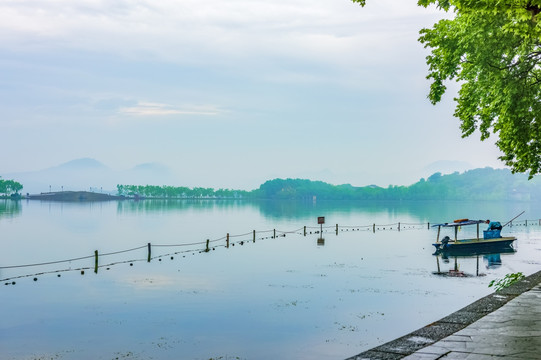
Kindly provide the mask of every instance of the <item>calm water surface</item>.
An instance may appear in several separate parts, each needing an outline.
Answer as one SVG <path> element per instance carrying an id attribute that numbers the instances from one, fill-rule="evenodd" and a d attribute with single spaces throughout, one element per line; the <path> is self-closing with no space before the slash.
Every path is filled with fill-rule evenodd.
<path id="1" fill-rule="evenodd" d="M 13 202 L 0 200 L 0 277 L 2 281 L 0 289 L 0 355 L 9 359 L 342 359 L 407 333 L 436 320 L 491 292 L 487 283 L 508 273 L 519 271 L 530 274 L 541 269 L 541 228 L 537 220 L 525 226 L 524 219 L 541 219 L 541 208 L 525 203 L 398 203 L 300 202 L 161 201 L 86 203 L 65 203 L 30 201 Z M 459 218 L 488 218 L 505 222 L 523 210 L 527 211 L 514 226 L 505 228 L 505 233 L 517 236 L 516 253 L 456 259 L 456 265 L 470 277 L 459 278 L 434 275 L 438 264 L 431 245 L 437 230 L 427 228 L 427 223 L 444 222 Z M 322 235 L 315 233 L 317 216 L 325 216 L 328 226 Z M 442 272 L 455 267 L 455 259 L 439 259 Z M 82 257 L 88 258 L 38 266 L 5 268 L 10 266 L 53 262 Z M 98 273 L 94 273 L 94 250 L 100 254 Z M 148 243 L 152 244 L 152 260 L 148 262 Z M 229 249 L 225 247 L 227 233 L 231 234 Z M 210 251 L 205 253 L 206 239 L 210 239 Z M 303 236 L 304 225 L 309 226 L 307 235 Z M 340 231 L 335 234 L 335 224 L 340 224 Z"/>

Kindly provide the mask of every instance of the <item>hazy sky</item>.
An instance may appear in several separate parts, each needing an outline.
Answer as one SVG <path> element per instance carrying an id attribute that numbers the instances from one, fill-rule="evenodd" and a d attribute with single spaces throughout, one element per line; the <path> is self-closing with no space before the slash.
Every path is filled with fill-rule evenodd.
<path id="1" fill-rule="evenodd" d="M 453 117 L 453 93 L 447 95 L 443 103 L 433 107 L 426 98 L 428 90 L 426 51 L 417 41 L 419 31 L 445 15 L 434 9 L 417 8 L 415 0 L 371 0 L 364 9 L 348 0 L 24 0 L 0 0 L 0 152 L 0 174 L 41 169 L 78 158 L 91 157 L 114 169 L 126 169 L 140 163 L 159 162 L 177 172 L 180 184 L 252 189 L 271 177 L 299 177 L 360 186 L 371 184 L 411 184 L 424 175 L 426 166 L 438 160 L 465 161 L 476 167 L 501 167 L 493 141 L 480 142 L 478 135 L 462 140 L 458 120 Z"/>

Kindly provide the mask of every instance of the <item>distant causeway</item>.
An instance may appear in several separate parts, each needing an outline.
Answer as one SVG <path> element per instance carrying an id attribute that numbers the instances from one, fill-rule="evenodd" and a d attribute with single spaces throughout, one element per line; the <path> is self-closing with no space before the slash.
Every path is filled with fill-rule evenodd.
<path id="1" fill-rule="evenodd" d="M 36 200 L 61 201 L 97 201 L 120 200 L 126 198 L 123 196 L 118 196 L 101 193 L 92 192 L 84 191 L 63 191 L 59 192 L 49 192 L 37 194 L 28 194 L 24 197 L 27 199 Z"/>

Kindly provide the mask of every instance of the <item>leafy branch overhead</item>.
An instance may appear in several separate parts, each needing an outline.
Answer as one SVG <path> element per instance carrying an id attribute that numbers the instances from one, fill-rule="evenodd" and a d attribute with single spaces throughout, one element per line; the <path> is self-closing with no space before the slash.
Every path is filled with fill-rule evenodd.
<path id="1" fill-rule="evenodd" d="M 417 5 L 424 6 L 435 5 L 442 10 L 454 13 L 454 19 L 442 19 L 430 29 L 421 29 L 419 41 L 432 51 L 426 60 L 430 70 L 427 78 L 431 80 L 429 99 L 434 104 L 438 103 L 447 89 L 446 83 L 450 80 L 456 80 L 460 86 L 456 99 L 455 116 L 460 119 L 463 137 L 469 136 L 479 129 L 482 141 L 494 134 L 499 138 L 496 143 L 503 155 L 499 158 L 515 172 L 529 172 L 530 178 L 541 171 L 541 0 L 419 0 Z M 364 6 L 366 1 L 352 0 Z"/>

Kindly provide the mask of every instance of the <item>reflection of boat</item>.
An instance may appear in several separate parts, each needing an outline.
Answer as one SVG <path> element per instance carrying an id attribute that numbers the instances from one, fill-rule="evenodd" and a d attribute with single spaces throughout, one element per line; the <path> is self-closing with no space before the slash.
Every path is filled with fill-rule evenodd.
<path id="1" fill-rule="evenodd" d="M 512 249 L 512 244 L 516 237 L 502 237 L 500 234 L 501 228 L 493 230 L 483 230 L 483 237 L 479 237 L 479 224 L 486 222 L 479 220 L 470 220 L 464 219 L 451 223 L 437 224 L 432 227 L 438 226 L 438 233 L 436 243 L 433 243 L 437 252 L 447 252 L 468 253 L 463 256 L 476 255 L 476 251 L 486 254 L 498 252 L 506 252 L 505 249 Z M 459 239 L 457 237 L 459 226 L 477 225 L 477 238 Z M 454 239 L 449 238 L 449 235 L 439 240 L 441 227 L 447 227 L 454 228 Z M 451 256 L 461 256 L 459 253 Z"/>
<path id="2" fill-rule="evenodd" d="M 490 254 L 482 256 L 484 257 L 482 258 L 487 261 L 487 265 L 485 266 L 489 269 L 492 269 L 500 267 L 502 265 L 501 254 Z"/>
<path id="3" fill-rule="evenodd" d="M 461 259 L 468 263 L 468 259 L 476 258 L 476 269 L 475 276 L 484 276 L 479 271 L 479 260 L 481 256 L 487 263 L 486 268 L 491 269 L 501 266 L 502 262 L 501 255 L 509 255 L 515 253 L 515 251 L 511 246 L 507 245 L 507 247 L 497 248 L 492 247 L 481 250 L 470 248 L 446 250 L 439 250 L 434 253 L 436 257 L 437 271 L 432 274 L 438 275 L 458 277 L 464 277 L 473 276 L 460 270 L 458 262 L 458 259 Z M 453 258 L 454 268 L 442 272 L 440 265 L 440 256 L 444 264 L 451 264 L 451 258 Z"/>

